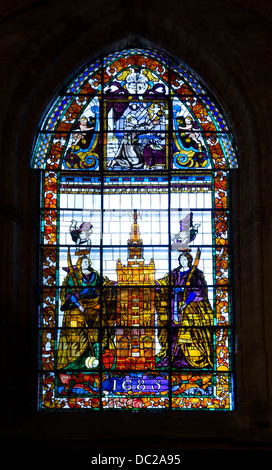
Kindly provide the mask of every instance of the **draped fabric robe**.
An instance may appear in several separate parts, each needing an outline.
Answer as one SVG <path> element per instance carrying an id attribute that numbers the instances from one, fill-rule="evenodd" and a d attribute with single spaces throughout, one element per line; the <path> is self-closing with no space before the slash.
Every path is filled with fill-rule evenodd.
<path id="1" fill-rule="evenodd" d="M 213 311 L 208 299 L 206 282 L 203 274 L 199 269 L 195 269 L 190 280 L 190 285 L 186 288 L 186 282 L 188 278 L 191 268 L 184 272 L 177 268 L 171 272 L 171 278 L 168 274 L 156 282 L 156 309 L 158 317 L 159 335 L 159 340 L 161 349 L 158 355 L 160 360 L 159 366 L 167 366 L 171 360 L 174 367 L 191 367 L 196 368 L 213 367 L 213 346 L 212 337 Z M 185 308 L 181 311 L 181 306 L 185 303 Z M 170 326 L 170 330 L 165 328 Z"/>
<path id="2" fill-rule="evenodd" d="M 102 348 L 113 349 L 115 348 L 113 340 L 114 336 L 114 331 L 113 326 L 116 320 L 116 300 L 115 283 L 106 277 L 101 278 L 99 274 L 92 269 L 89 276 L 82 275 L 80 269 L 75 269 L 76 282 L 79 287 L 76 287 L 72 275 L 68 274 L 63 283 L 61 291 L 62 311 L 64 311 L 64 317 L 59 342 L 57 364 L 58 368 L 63 368 L 70 365 L 89 352 L 91 356 L 98 356 L 99 326 L 107 327 L 101 331 L 102 337 Z M 84 313 L 79 309 L 80 304 L 84 309 Z"/>

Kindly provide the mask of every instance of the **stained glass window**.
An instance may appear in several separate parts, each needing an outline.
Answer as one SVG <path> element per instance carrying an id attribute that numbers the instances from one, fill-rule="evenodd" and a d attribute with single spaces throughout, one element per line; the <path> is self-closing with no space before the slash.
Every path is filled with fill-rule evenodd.
<path id="1" fill-rule="evenodd" d="M 183 65 L 156 51 L 148 49 L 126 49 L 93 60 L 65 85 L 49 107 L 42 121 L 33 147 L 32 166 L 41 172 L 40 211 L 41 229 L 40 233 L 39 358 L 39 409 L 142 410 L 232 410 L 234 406 L 233 393 L 231 255 L 229 173 L 238 166 L 231 129 L 221 108 L 198 77 Z"/>

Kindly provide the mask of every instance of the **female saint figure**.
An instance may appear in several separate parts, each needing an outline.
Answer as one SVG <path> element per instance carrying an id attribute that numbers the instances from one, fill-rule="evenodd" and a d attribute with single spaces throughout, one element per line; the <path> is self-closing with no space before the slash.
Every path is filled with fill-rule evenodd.
<path id="1" fill-rule="evenodd" d="M 86 368 L 95 368 L 99 363 L 99 335 L 101 325 L 105 327 L 102 339 L 102 348 L 109 349 L 116 349 L 113 341 L 114 335 L 113 326 L 116 320 L 116 295 L 114 287 L 115 282 L 110 280 L 106 277 L 101 278 L 98 272 L 91 267 L 91 262 L 88 256 L 84 254 L 78 257 L 76 268 L 72 267 L 69 251 L 68 258 L 69 271 L 63 283 L 60 296 L 62 302 L 61 311 L 64 311 L 64 317 L 59 341 L 57 366 L 60 368 L 79 369 Z M 100 295 L 102 289 L 104 295 Z M 85 251 L 81 250 L 79 254 Z"/>
<path id="2" fill-rule="evenodd" d="M 208 298 L 207 287 L 203 272 L 197 268 L 197 263 L 200 255 L 199 251 L 194 266 L 192 263 L 193 259 L 190 250 L 183 250 L 179 257 L 179 266 L 171 272 L 171 275 L 168 274 L 156 282 L 156 308 L 158 316 L 158 326 L 162 327 L 159 331 L 159 340 L 161 349 L 158 355 L 160 361 L 158 367 L 167 367 L 171 362 L 174 367 L 196 368 L 213 367 L 213 347 L 212 336 L 213 312 Z M 169 301 L 171 310 L 170 319 L 170 332 L 165 328 L 169 326 L 168 309 Z"/>

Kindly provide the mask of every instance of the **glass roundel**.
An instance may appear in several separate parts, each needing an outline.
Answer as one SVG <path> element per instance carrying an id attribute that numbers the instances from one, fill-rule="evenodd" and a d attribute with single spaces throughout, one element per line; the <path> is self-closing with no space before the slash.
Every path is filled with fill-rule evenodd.
<path id="1" fill-rule="evenodd" d="M 32 155 L 32 167 L 41 172 L 40 211 L 41 215 L 40 252 L 39 353 L 39 409 L 134 410 L 232 410 L 234 406 L 232 358 L 232 321 L 230 232 L 229 173 L 238 166 L 233 136 L 223 111 L 196 75 L 183 65 L 156 51 L 147 49 L 126 49 L 99 58 L 85 66 L 61 91 L 47 110 L 38 129 Z"/>

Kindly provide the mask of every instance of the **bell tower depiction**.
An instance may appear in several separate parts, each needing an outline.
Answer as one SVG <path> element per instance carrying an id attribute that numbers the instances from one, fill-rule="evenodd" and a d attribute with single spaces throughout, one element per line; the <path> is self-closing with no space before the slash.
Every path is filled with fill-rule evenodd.
<path id="1" fill-rule="evenodd" d="M 123 369 L 138 370 L 155 367 L 155 265 L 153 259 L 150 260 L 149 264 L 145 264 L 143 253 L 143 243 L 140 237 L 140 233 L 137 218 L 137 210 L 134 210 L 133 219 L 130 236 L 127 243 L 128 251 L 127 264 L 123 265 L 119 259 L 117 262 L 117 328 L 116 337 L 117 359 L 116 368 Z"/>

